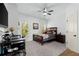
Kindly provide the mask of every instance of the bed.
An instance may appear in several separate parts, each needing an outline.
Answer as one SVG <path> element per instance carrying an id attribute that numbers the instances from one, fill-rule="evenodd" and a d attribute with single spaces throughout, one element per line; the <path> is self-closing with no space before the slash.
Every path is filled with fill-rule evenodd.
<path id="1" fill-rule="evenodd" d="M 56 40 L 57 32 L 57 27 L 49 27 L 51 28 L 47 28 L 45 32 L 42 33 L 44 34 L 39 34 L 35 35 L 34 33 L 33 37 L 33 40 L 39 42 L 43 45 L 45 42 L 52 41 Z"/>

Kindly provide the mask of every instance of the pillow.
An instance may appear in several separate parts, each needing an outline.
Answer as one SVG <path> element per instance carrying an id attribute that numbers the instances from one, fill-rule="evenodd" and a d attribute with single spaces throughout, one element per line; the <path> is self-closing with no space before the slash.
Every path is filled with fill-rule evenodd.
<path id="1" fill-rule="evenodd" d="M 42 34 L 44 40 L 45 39 L 49 37 L 49 35 L 47 34 Z"/>

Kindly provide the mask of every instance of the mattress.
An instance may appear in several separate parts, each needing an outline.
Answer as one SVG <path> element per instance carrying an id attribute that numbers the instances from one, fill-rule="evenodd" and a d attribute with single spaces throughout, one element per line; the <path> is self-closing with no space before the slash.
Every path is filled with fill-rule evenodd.
<path id="1" fill-rule="evenodd" d="M 47 41 L 52 39 L 52 41 L 55 37 L 55 35 L 51 34 L 42 34 L 43 38 L 43 41 Z"/>

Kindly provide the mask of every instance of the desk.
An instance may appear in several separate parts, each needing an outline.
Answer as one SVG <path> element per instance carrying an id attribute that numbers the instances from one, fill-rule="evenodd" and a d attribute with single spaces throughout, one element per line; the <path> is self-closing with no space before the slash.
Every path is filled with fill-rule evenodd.
<path id="1" fill-rule="evenodd" d="M 7 55 L 11 56 L 17 54 L 19 52 L 20 54 L 20 50 L 23 50 L 24 52 L 25 48 L 25 39 L 24 38 L 20 38 L 10 37 L 10 41 L 7 42 L 6 40 L 0 43 L 1 45 L 2 50 L 3 48 L 4 53 L 1 52 L 1 55 Z M 12 50 L 16 48 L 17 46 L 18 50 L 16 51 L 14 51 L 10 53 L 9 54 L 8 49 L 12 49 Z M 26 53 L 26 52 L 25 51 L 25 53 Z"/>

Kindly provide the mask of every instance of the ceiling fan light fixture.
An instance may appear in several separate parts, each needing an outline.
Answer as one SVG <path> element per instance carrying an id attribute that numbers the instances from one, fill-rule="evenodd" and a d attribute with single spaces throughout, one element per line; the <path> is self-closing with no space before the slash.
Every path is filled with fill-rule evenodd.
<path id="1" fill-rule="evenodd" d="M 46 14 L 48 13 L 43 13 L 44 16 L 48 15 Z"/>
<path id="2" fill-rule="evenodd" d="M 48 15 L 52 15 L 52 12 L 55 10 L 49 10 L 49 9 L 45 7 L 46 8 L 44 8 L 38 12 L 42 12 L 44 16 Z"/>

